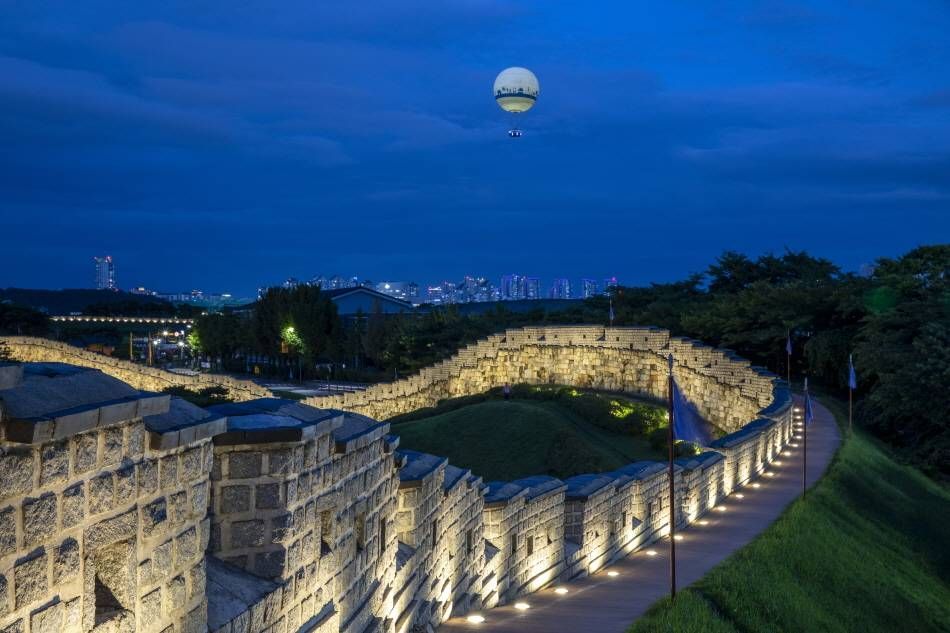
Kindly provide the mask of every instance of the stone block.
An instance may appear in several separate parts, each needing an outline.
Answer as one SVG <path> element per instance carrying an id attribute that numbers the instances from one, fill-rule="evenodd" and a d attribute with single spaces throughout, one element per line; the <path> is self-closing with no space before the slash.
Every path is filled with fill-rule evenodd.
<path id="1" fill-rule="evenodd" d="M 118 505 L 124 505 L 134 501 L 137 493 L 135 477 L 135 468 L 131 465 L 120 469 L 115 472 L 115 503 Z"/>
<path id="2" fill-rule="evenodd" d="M 139 621 L 142 625 L 142 629 L 148 631 L 155 630 L 156 625 L 162 620 L 162 586 L 147 594 L 142 597 L 139 615 Z"/>
<path id="3" fill-rule="evenodd" d="M 24 633 L 25 630 L 23 620 L 19 619 L 10 624 L 1 629 L 0 628 L 0 633 Z"/>
<path id="4" fill-rule="evenodd" d="M 159 579 L 164 579 L 169 577 L 173 569 L 173 541 L 169 540 L 155 547 L 152 554 L 152 569 L 154 578 Z"/>
<path id="5" fill-rule="evenodd" d="M 109 511 L 113 509 L 115 500 L 115 486 L 112 474 L 108 473 L 90 479 L 88 483 L 89 509 L 89 514 L 94 515 Z"/>
<path id="6" fill-rule="evenodd" d="M 155 493 L 158 489 L 158 464 L 156 460 L 146 460 L 136 465 L 137 475 L 137 481 L 139 488 L 140 494 L 150 494 Z"/>
<path id="7" fill-rule="evenodd" d="M 123 456 L 123 427 L 109 427 L 102 430 L 102 454 L 101 456 L 103 465 L 114 465 L 119 463 Z"/>
<path id="8" fill-rule="evenodd" d="M 279 515 L 270 518 L 271 530 L 271 543 L 281 543 L 293 537 L 294 530 L 293 528 L 294 522 L 292 513 L 286 513 Z"/>
<path id="9" fill-rule="evenodd" d="M 56 495 L 49 493 L 35 499 L 27 499 L 23 506 L 23 535 L 24 545 L 28 548 L 32 548 L 48 540 L 55 532 L 57 525 L 57 512 Z"/>
<path id="10" fill-rule="evenodd" d="M 69 462 L 68 440 L 61 440 L 61 441 L 45 444 L 40 451 L 40 485 L 44 486 L 65 480 L 68 476 Z"/>
<path id="11" fill-rule="evenodd" d="M 294 455 L 292 449 L 288 448 L 268 451 L 268 472 L 272 475 L 286 475 L 294 472 Z"/>
<path id="12" fill-rule="evenodd" d="M 0 619 L 4 618 L 10 611 L 10 607 L 8 593 L 8 583 L 5 575 L 0 574 Z"/>
<path id="13" fill-rule="evenodd" d="M 18 449 L 8 452 L 0 448 L 0 480 L 3 484 L 0 488 L 0 499 L 3 499 L 27 493 L 32 490 L 34 467 L 34 453 L 32 449 Z"/>
<path id="14" fill-rule="evenodd" d="M 177 566 L 180 568 L 189 565 L 198 557 L 199 549 L 199 541 L 197 531 L 195 527 L 190 527 L 175 538 L 177 555 Z"/>
<path id="15" fill-rule="evenodd" d="M 279 484 L 275 483 L 269 483 L 265 484 L 257 484 L 255 491 L 255 507 L 258 509 L 272 509 L 280 507 L 280 496 L 279 492 L 280 488 Z"/>
<path id="16" fill-rule="evenodd" d="M 205 561 L 201 560 L 198 564 L 194 565 L 189 571 L 188 576 L 190 594 L 189 592 L 190 599 L 205 595 L 206 585 L 206 576 Z"/>
<path id="17" fill-rule="evenodd" d="M 16 551 L 16 527 L 15 510 L 11 505 L 0 510 L 0 558 L 9 555 Z"/>
<path id="18" fill-rule="evenodd" d="M 14 567 L 15 608 L 19 609 L 47 598 L 48 582 L 47 569 L 48 557 L 44 552 L 30 559 L 21 562 Z"/>
<path id="19" fill-rule="evenodd" d="M 187 603 L 186 593 L 186 583 L 183 575 L 178 575 L 170 580 L 166 586 L 165 590 L 166 606 L 166 614 L 169 616 L 174 616 L 181 612 L 182 607 Z"/>
<path id="20" fill-rule="evenodd" d="M 219 513 L 226 514 L 249 511 L 250 507 L 250 486 L 244 485 L 221 486 L 220 491 Z"/>
<path id="21" fill-rule="evenodd" d="M 179 491 L 168 496 L 168 507 L 169 517 L 172 523 L 177 525 L 185 521 L 188 515 L 188 504 L 186 491 Z"/>
<path id="22" fill-rule="evenodd" d="M 267 578 L 273 578 L 281 576 L 283 574 L 286 557 L 286 552 L 282 549 L 265 552 L 258 552 L 254 558 L 254 567 L 253 572 L 258 575 Z"/>
<path id="23" fill-rule="evenodd" d="M 197 516 L 202 516 L 206 514 L 208 510 L 208 486 L 207 482 L 202 482 L 192 486 L 191 491 L 190 490 L 191 508 L 192 513 Z"/>
<path id="24" fill-rule="evenodd" d="M 68 529 L 77 525 L 83 521 L 85 514 L 85 503 L 84 484 L 80 483 L 65 490 L 62 494 L 61 509 L 62 507 L 62 521 L 64 529 Z"/>
<path id="25" fill-rule="evenodd" d="M 79 548 L 78 542 L 72 538 L 68 538 L 53 550 L 53 556 L 52 579 L 54 585 L 70 582 L 78 575 L 80 565 Z"/>
<path id="26" fill-rule="evenodd" d="M 81 617 L 81 599 L 77 597 L 64 603 L 63 612 L 63 633 L 80 633 L 82 624 Z"/>
<path id="27" fill-rule="evenodd" d="M 161 488 L 165 490 L 175 487 L 177 483 L 178 473 L 178 455 L 171 455 L 160 458 L 159 480 Z"/>
<path id="28" fill-rule="evenodd" d="M 258 452 L 247 451 L 245 452 L 233 452 L 228 455 L 228 477 L 234 479 L 255 478 L 261 475 L 262 454 Z"/>
<path id="29" fill-rule="evenodd" d="M 264 543 L 264 535 L 265 521 L 258 519 L 254 520 L 233 522 L 230 527 L 230 548 L 237 549 L 255 547 L 261 547 Z"/>
<path id="30" fill-rule="evenodd" d="M 63 605 L 60 601 L 35 612 L 31 616 L 31 633 L 61 633 L 63 629 Z"/>
<path id="31" fill-rule="evenodd" d="M 182 627 L 182 633 L 206 633 L 207 629 L 207 603 L 203 600 L 201 603 L 188 612 Z M 275 629 L 279 633 L 280 629 Z"/>
<path id="32" fill-rule="evenodd" d="M 137 422 L 127 427 L 127 451 L 130 456 L 136 458 L 141 456 L 144 452 L 145 447 L 146 431 L 143 423 Z"/>
<path id="33" fill-rule="evenodd" d="M 189 448 L 182 454 L 181 461 L 181 473 L 183 481 L 194 481 L 200 478 L 204 475 L 203 468 L 203 453 L 201 447 Z"/>
<path id="34" fill-rule="evenodd" d="M 126 512 L 91 526 L 85 530 L 83 543 L 85 555 L 97 550 L 106 545 L 135 537 L 137 530 L 137 512 L 133 509 Z"/>
<path id="35" fill-rule="evenodd" d="M 167 518 L 167 513 L 166 502 L 163 497 L 141 507 L 141 515 L 143 535 L 147 538 L 151 538 L 162 532 Z"/>

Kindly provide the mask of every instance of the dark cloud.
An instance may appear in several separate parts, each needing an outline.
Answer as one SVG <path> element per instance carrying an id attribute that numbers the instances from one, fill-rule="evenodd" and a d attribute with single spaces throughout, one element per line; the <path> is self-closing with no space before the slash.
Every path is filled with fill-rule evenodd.
<path id="1" fill-rule="evenodd" d="M 950 122 L 945 118 L 948 14 L 937 6 L 800 2 L 748 5 L 690 2 L 681 5 L 606 3 L 593 12 L 577 4 L 487 0 L 265 3 L 256 1 L 216 6 L 175 0 L 157 5 L 94 0 L 82 3 L 22 3 L 6 8 L 0 27 L 0 177 L 0 285 L 70 286 L 87 284 L 90 255 L 109 252 L 120 261 L 120 283 L 171 289 L 198 287 L 242 292 L 285 277 L 337 272 L 424 281 L 517 270 L 546 277 L 618 275 L 630 281 L 667 280 L 700 268 L 725 247 L 752 252 L 789 247 L 812 249 L 849 267 L 950 234 Z M 532 67 L 541 78 L 542 98 L 525 120 L 528 135 L 514 143 L 504 134 L 508 123 L 491 99 L 491 82 L 500 68 L 514 64 Z M 842 246 L 834 237 L 856 227 L 860 246 Z"/>

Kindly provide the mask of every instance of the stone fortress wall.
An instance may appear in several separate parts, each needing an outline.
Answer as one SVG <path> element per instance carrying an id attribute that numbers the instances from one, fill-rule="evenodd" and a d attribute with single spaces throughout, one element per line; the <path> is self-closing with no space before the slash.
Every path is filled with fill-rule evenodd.
<path id="1" fill-rule="evenodd" d="M 0 512 L 16 517 L 14 534 L 0 537 L 0 632 L 91 631 L 84 603 L 96 613 L 95 588 L 56 575 L 56 552 L 72 538 L 90 569 L 97 569 L 95 538 L 87 556 L 83 537 L 99 523 L 133 513 L 138 573 L 123 604 L 140 631 L 247 633 L 309 631 L 402 633 L 436 627 L 448 617 L 481 612 L 558 583 L 599 571 L 612 561 L 669 534 L 669 480 L 665 463 L 638 462 L 612 472 L 582 475 L 563 481 L 541 475 L 512 482 L 489 482 L 436 456 L 400 449 L 387 424 L 373 421 L 432 405 L 445 398 L 477 393 L 505 384 L 566 384 L 664 398 L 668 353 L 674 354 L 674 374 L 684 394 L 706 418 L 728 433 L 697 457 L 677 460 L 674 482 L 677 525 L 687 525 L 767 468 L 792 436 L 790 393 L 780 380 L 726 350 L 717 350 L 655 328 L 563 327 L 513 329 L 469 346 L 450 359 L 403 380 L 358 392 L 306 400 L 308 404 L 333 413 L 332 421 L 306 422 L 309 436 L 238 434 L 239 410 L 214 412 L 227 418 L 228 430 L 193 430 L 193 422 L 161 427 L 153 414 L 121 422 L 150 436 L 140 453 L 129 453 L 120 463 L 136 474 L 134 497 L 101 457 L 84 477 L 72 467 L 78 435 L 66 438 L 66 472 L 48 492 L 40 487 L 47 441 L 27 450 L 5 437 L 0 463 L 3 485 L 14 470 L 12 456 L 29 451 L 30 488 L 0 502 Z M 204 375 L 200 379 L 143 368 L 40 339 L 10 337 L 2 340 L 20 361 L 65 362 L 101 370 L 140 389 L 154 390 L 173 384 L 194 388 L 222 384 L 236 400 L 252 406 L 269 393 L 253 383 Z M 114 480 L 112 510 L 94 514 L 84 505 L 86 525 L 73 536 L 65 524 L 66 490 L 79 486 L 92 503 L 92 477 Z M 47 542 L 25 537 L 33 503 L 51 494 L 57 514 Z M 27 603 L 16 569 L 41 557 L 47 577 Z M 139 489 L 151 479 L 136 469 L 153 460 L 158 464 L 158 487 Z M 195 456 L 200 455 L 205 472 L 195 476 Z M 49 609 L 59 628 L 44 628 Z M 194 558 L 189 535 L 193 528 L 199 553 Z M 105 426 L 95 434 L 116 432 Z"/>

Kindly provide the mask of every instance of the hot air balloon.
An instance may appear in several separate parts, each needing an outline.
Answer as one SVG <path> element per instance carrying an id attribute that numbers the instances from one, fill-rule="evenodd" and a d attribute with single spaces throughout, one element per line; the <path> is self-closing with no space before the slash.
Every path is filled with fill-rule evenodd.
<path id="1" fill-rule="evenodd" d="M 512 127 L 508 133 L 511 138 L 522 137 L 522 132 L 516 125 L 518 115 L 530 110 L 534 105 L 539 94 L 539 84 L 537 78 L 530 70 L 520 67 L 511 67 L 502 71 L 495 79 L 493 89 L 496 102 L 505 111 L 512 115 Z"/>

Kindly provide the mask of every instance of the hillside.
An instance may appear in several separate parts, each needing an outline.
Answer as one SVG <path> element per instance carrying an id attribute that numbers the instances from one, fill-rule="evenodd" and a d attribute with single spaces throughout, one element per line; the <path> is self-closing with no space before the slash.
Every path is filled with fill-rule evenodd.
<path id="1" fill-rule="evenodd" d="M 638 459 L 664 459 L 663 449 L 652 449 L 647 437 L 610 431 L 594 424 L 560 401 L 514 399 L 509 401 L 491 400 L 470 404 L 420 419 L 396 422 L 392 431 L 401 437 L 401 447 L 446 456 L 454 465 L 470 468 L 486 480 L 511 480 L 530 475 L 547 474 L 562 478 L 582 473 L 611 470 Z"/>
<path id="2" fill-rule="evenodd" d="M 772 527 L 689 589 L 678 594 L 674 608 L 664 600 L 629 629 L 629 633 L 692 632 L 750 633 L 780 631 L 890 631 L 913 632 L 950 631 L 950 493 L 913 468 L 897 463 L 887 449 L 860 432 L 846 441 L 825 477 L 804 500 L 796 501 Z"/>

